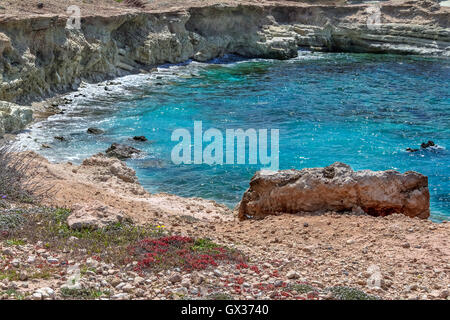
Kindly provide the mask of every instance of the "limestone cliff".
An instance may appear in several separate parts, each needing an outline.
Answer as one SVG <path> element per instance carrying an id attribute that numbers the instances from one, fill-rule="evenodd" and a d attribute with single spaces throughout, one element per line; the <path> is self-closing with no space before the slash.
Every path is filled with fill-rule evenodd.
<path id="1" fill-rule="evenodd" d="M 67 17 L 55 15 L 42 15 L 23 18 L 15 16 L 0 16 L 0 100 L 24 103 L 50 96 L 57 92 L 64 92 L 75 89 L 82 80 L 97 81 L 147 69 L 155 65 L 168 62 L 174 63 L 192 59 L 203 61 L 229 53 L 233 53 L 249 57 L 260 57 L 285 59 L 297 56 L 297 47 L 306 47 L 314 50 L 356 52 L 380 52 L 450 56 L 450 9 L 440 7 L 433 1 L 392 2 L 383 3 L 374 17 L 373 5 L 366 4 L 352 5 L 317 5 L 298 2 L 264 2 L 260 4 L 230 5 L 213 4 L 156 12 L 146 11 L 112 15 L 107 17 L 98 15 L 83 16 L 80 30 L 69 30 L 65 28 Z M 378 12 L 380 19 L 376 19 Z"/>

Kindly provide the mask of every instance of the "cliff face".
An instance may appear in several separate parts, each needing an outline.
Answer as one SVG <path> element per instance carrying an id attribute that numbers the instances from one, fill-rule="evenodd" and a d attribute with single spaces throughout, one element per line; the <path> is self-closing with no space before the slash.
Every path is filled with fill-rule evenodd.
<path id="1" fill-rule="evenodd" d="M 165 12 L 139 12 L 107 17 L 99 16 L 86 16 L 81 19 L 81 30 L 69 30 L 65 28 L 66 17 L 45 15 L 26 18 L 0 17 L 0 100 L 4 100 L 22 103 L 50 96 L 56 92 L 63 92 L 76 89 L 81 80 L 96 81 L 140 71 L 162 63 L 177 63 L 191 58 L 202 62 L 231 52 L 245 56 L 284 59 L 295 57 L 299 46 L 315 50 L 353 52 L 378 52 L 450 56 L 450 10 L 441 8 L 433 2 L 424 1 L 422 6 L 415 1 L 401 4 L 385 4 L 380 9 L 381 25 L 377 24 L 372 8 L 365 5 L 332 6 L 295 3 L 252 5 L 212 5 Z M 375 20 L 375 25 L 366 23 Z"/>

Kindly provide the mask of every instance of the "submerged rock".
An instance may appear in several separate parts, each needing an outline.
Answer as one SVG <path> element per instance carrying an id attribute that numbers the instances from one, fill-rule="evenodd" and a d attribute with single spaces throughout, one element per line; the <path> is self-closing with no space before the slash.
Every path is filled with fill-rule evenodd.
<path id="1" fill-rule="evenodd" d="M 67 141 L 65 137 L 61 136 L 55 136 L 54 139 L 62 142 Z"/>
<path id="2" fill-rule="evenodd" d="M 384 216 L 394 213 L 401 213 L 410 217 L 428 218 L 430 214 L 429 205 L 430 197 L 428 187 L 428 178 L 420 173 L 409 171 L 403 174 L 393 170 L 381 171 L 364 170 L 354 172 L 349 165 L 337 162 L 325 168 L 309 168 L 301 170 L 286 170 L 273 173 L 257 172 L 250 182 L 250 187 L 244 194 L 240 204 L 238 216 L 240 219 L 261 218 L 279 213 L 319 212 L 334 211 L 339 212 L 361 210 L 370 215 L 377 216 Z"/>
<path id="3" fill-rule="evenodd" d="M 435 143 L 434 142 L 430 140 L 430 142 L 429 140 L 426 144 L 424 141 L 421 145 L 421 148 L 425 149 L 429 147 L 435 146 Z"/>
<path id="4" fill-rule="evenodd" d="M 149 140 L 144 136 L 135 136 L 134 135 L 133 140 L 141 142 L 145 142 Z"/>
<path id="5" fill-rule="evenodd" d="M 100 129 L 91 127 L 92 128 L 88 128 L 87 131 L 88 134 L 94 134 L 96 135 L 105 133 L 104 132 L 104 131 Z"/>
<path id="6" fill-rule="evenodd" d="M 422 148 L 420 149 L 427 149 L 427 148 L 436 146 L 434 142 L 430 140 L 429 141 L 425 143 L 426 142 L 422 142 L 420 147 Z M 411 152 L 416 152 L 420 150 L 417 148 L 409 148 L 409 146 L 406 150 L 406 151 Z"/>
<path id="7" fill-rule="evenodd" d="M 109 157 L 115 157 L 121 160 L 128 159 L 140 154 L 142 152 L 141 151 L 137 149 L 130 146 L 125 145 L 116 143 L 113 143 L 106 151 L 106 155 Z"/>

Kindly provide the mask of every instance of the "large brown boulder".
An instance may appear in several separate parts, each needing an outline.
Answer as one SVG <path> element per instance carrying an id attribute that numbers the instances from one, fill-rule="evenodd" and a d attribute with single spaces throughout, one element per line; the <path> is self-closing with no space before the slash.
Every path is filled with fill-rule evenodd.
<path id="1" fill-rule="evenodd" d="M 375 216 L 384 216 L 394 213 L 401 213 L 410 217 L 428 218 L 430 214 L 429 201 L 428 178 L 420 173 L 409 171 L 403 174 L 393 170 L 381 171 L 364 170 L 354 172 L 349 165 L 337 162 L 325 168 L 309 168 L 301 170 L 287 170 L 275 172 L 257 172 L 250 182 L 250 187 L 244 194 L 239 207 L 238 216 L 240 220 L 255 218 L 262 218 L 268 215 L 283 213 L 328 212 L 326 211 L 346 212 L 350 211 L 369 214 Z"/>

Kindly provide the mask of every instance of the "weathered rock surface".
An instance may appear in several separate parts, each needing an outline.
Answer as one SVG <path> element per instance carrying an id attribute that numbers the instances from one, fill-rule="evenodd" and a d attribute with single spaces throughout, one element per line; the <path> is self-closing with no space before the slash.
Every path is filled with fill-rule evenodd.
<path id="1" fill-rule="evenodd" d="M 316 4 L 309 2 L 290 2 L 262 1 L 257 4 L 218 4 L 210 3 L 197 6 L 185 5 L 177 9 L 155 11 L 140 9 L 133 12 L 103 16 L 90 15 L 83 18 L 81 30 L 69 30 L 65 28 L 67 17 L 62 15 L 49 15 L 21 17 L 0 17 L 0 99 L 17 102 L 22 102 L 49 96 L 56 92 L 75 90 L 84 81 L 98 81 L 143 70 L 162 63 L 177 63 L 190 59 L 204 61 L 230 53 L 250 57 L 285 59 L 297 56 L 298 46 L 323 51 L 400 53 L 450 56 L 450 9 L 438 5 L 436 1 L 420 1 L 384 2 L 379 4 L 331 5 Z"/>
<path id="2" fill-rule="evenodd" d="M 410 217 L 428 218 L 430 214 L 429 201 L 428 178 L 418 173 L 410 171 L 403 174 L 392 170 L 374 172 L 370 170 L 354 171 L 348 165 L 337 162 L 325 168 L 309 168 L 301 170 L 288 170 L 271 173 L 257 172 L 251 181 L 250 187 L 245 193 L 239 206 L 239 211 L 238 215 L 241 220 L 252 218 L 259 218 L 280 213 L 293 213 L 334 211 L 341 212 L 345 211 L 362 212 L 375 216 L 384 216 L 394 213 L 401 213 Z"/>
<path id="3" fill-rule="evenodd" d="M 125 221 L 129 218 L 121 211 L 106 205 L 97 201 L 91 204 L 79 205 L 75 207 L 73 211 L 67 219 L 67 222 L 70 228 L 79 230 L 82 229 L 99 229 L 116 223 L 120 223 Z"/>
<path id="4" fill-rule="evenodd" d="M 0 101 L 0 138 L 6 133 L 12 133 L 18 131 L 22 129 L 31 122 L 33 117 L 33 113 L 31 109 L 24 107 L 11 103 L 3 101 Z"/>
<path id="5" fill-rule="evenodd" d="M 82 164 L 85 167 L 91 167 L 104 168 L 106 169 L 99 178 L 101 180 L 107 180 L 108 175 L 114 176 L 123 181 L 129 183 L 137 183 L 138 181 L 135 171 L 131 168 L 127 167 L 125 163 L 117 159 L 106 157 L 104 154 L 100 153 L 84 160 Z M 100 170 L 97 171 L 100 172 Z"/>

